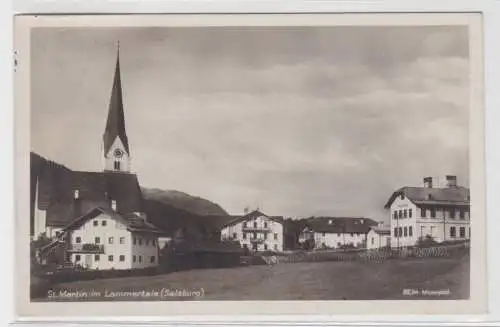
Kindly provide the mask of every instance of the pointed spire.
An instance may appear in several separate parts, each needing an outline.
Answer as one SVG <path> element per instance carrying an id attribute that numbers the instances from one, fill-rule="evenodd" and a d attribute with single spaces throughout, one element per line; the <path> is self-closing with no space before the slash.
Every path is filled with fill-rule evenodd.
<path id="1" fill-rule="evenodd" d="M 122 93 L 120 69 L 119 52 L 119 40 L 117 43 L 117 55 L 114 79 L 111 94 L 109 105 L 109 109 L 105 131 L 103 136 L 104 146 L 104 153 L 107 154 L 116 138 L 119 137 L 123 144 L 128 154 L 129 154 L 129 150 L 128 139 L 126 135 Z"/>

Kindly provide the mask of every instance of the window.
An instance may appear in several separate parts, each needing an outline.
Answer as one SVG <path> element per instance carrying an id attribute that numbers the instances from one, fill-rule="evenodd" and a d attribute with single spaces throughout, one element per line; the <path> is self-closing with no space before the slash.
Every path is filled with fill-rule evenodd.
<path id="1" fill-rule="evenodd" d="M 404 228 L 404 237 L 408 236 L 407 229 L 406 225 Z"/>
<path id="2" fill-rule="evenodd" d="M 96 220 L 93 221 L 93 226 L 98 226 L 98 221 Z"/>
<path id="3" fill-rule="evenodd" d="M 121 245 L 122 244 L 125 244 L 125 237 L 120 237 L 119 241 Z"/>
<path id="4" fill-rule="evenodd" d="M 107 221 L 105 220 L 104 219 L 101 223 L 102 226 L 107 226 Z"/>
<path id="5" fill-rule="evenodd" d="M 455 218 L 455 209 L 453 208 L 449 210 L 449 217 L 453 219 Z"/>
<path id="6" fill-rule="evenodd" d="M 116 170 L 120 170 L 120 161 L 115 160 L 114 163 L 114 169 Z"/>
<path id="7" fill-rule="evenodd" d="M 460 210 L 459 215 L 460 219 L 464 219 L 465 217 L 465 211 L 464 210 Z"/>
<path id="8" fill-rule="evenodd" d="M 247 228 L 247 222 L 243 222 L 243 228 Z"/>
<path id="9" fill-rule="evenodd" d="M 374 240 L 375 240 L 373 236 L 371 239 L 371 244 L 373 245 L 374 244 Z"/>
<path id="10" fill-rule="evenodd" d="M 113 262 L 114 258 L 113 255 L 109 255 L 108 257 L 108 261 L 111 262 Z"/>
<path id="11" fill-rule="evenodd" d="M 150 263 L 154 263 L 155 261 L 155 256 L 151 256 L 150 259 Z"/>
<path id="12" fill-rule="evenodd" d="M 77 243 L 81 243 L 81 237 L 76 237 L 75 242 Z"/>
<path id="13" fill-rule="evenodd" d="M 133 245 L 136 245 L 137 241 L 137 239 L 135 236 L 133 239 Z"/>
<path id="14" fill-rule="evenodd" d="M 75 255 L 75 261 L 78 262 L 81 260 L 81 256 L 79 255 Z"/>
<path id="15" fill-rule="evenodd" d="M 156 240 L 152 240 L 152 246 L 156 246 Z"/>
<path id="16" fill-rule="evenodd" d="M 433 207 L 431 210 L 430 208 L 430 214 L 431 218 L 436 218 L 436 211 Z"/>
<path id="17" fill-rule="evenodd" d="M 233 233 L 233 238 L 236 239 L 237 237 L 237 233 Z"/>
<path id="18" fill-rule="evenodd" d="M 149 239 L 146 239 L 145 241 L 145 245 L 148 246 L 149 244 Z"/>
<path id="19" fill-rule="evenodd" d="M 403 200 L 405 199 L 405 196 L 402 192 L 400 195 L 400 199 Z"/>
<path id="20" fill-rule="evenodd" d="M 409 208 L 408 213 L 409 218 L 412 218 L 412 209 L 410 209 Z"/>
<path id="21" fill-rule="evenodd" d="M 247 239 L 247 234 L 245 233 L 243 233 L 243 239 Z"/>
<path id="22" fill-rule="evenodd" d="M 133 255 L 132 260 L 133 258 L 133 262 L 136 262 L 136 255 Z"/>
<path id="23" fill-rule="evenodd" d="M 402 210 L 399 210 L 399 218 L 403 218 L 403 215 Z"/>
<path id="24" fill-rule="evenodd" d="M 274 246 L 274 250 L 278 251 L 276 250 L 278 250 L 278 246 L 276 243 Z"/>
<path id="25" fill-rule="evenodd" d="M 396 238 L 398 236 L 397 233 L 398 230 L 396 226 L 394 229 L 394 232 L 393 233 Z"/>
<path id="26" fill-rule="evenodd" d="M 97 261 L 95 262 L 100 261 L 100 256 L 101 255 L 97 254 L 95 255 L 94 256 L 94 261 Z"/>
<path id="27" fill-rule="evenodd" d="M 350 236 L 353 237 L 355 235 L 352 233 L 350 233 Z"/>
<path id="28" fill-rule="evenodd" d="M 264 222 L 264 228 L 267 228 L 268 227 L 268 223 L 266 222 Z"/>
<path id="29" fill-rule="evenodd" d="M 398 217 L 397 211 L 394 211 L 393 214 L 393 219 L 397 219 Z"/>
<path id="30" fill-rule="evenodd" d="M 276 233 L 274 233 L 274 240 L 278 240 L 278 234 Z M 323 235 L 324 237 L 324 232 Z"/>
<path id="31" fill-rule="evenodd" d="M 465 227 L 460 227 L 459 232 L 460 239 L 461 238 L 465 238 Z"/>
<path id="32" fill-rule="evenodd" d="M 322 236 L 325 237 L 325 233 L 323 232 L 322 231 Z M 276 234 L 275 233 L 275 235 L 276 235 Z"/>
<path id="33" fill-rule="evenodd" d="M 255 228 L 257 228 L 257 223 L 258 222 L 254 221 L 253 226 Z"/>
<path id="34" fill-rule="evenodd" d="M 138 240 L 138 244 L 141 245 L 142 245 L 142 240 L 140 237 Z"/>
<path id="35" fill-rule="evenodd" d="M 407 218 L 408 213 L 406 208 L 405 210 L 404 208 L 404 218 Z"/>
<path id="36" fill-rule="evenodd" d="M 266 244 L 264 244 L 264 250 L 268 250 L 268 245 Z"/>
<path id="37" fill-rule="evenodd" d="M 408 231 L 408 236 L 412 237 L 413 235 L 413 231 L 412 226 L 409 226 Z"/>
<path id="38" fill-rule="evenodd" d="M 142 256 L 138 256 L 138 260 L 141 264 L 142 260 Z"/>
<path id="39" fill-rule="evenodd" d="M 113 237 L 109 237 L 108 240 L 108 244 L 113 244 L 114 240 L 114 238 Z"/>
<path id="40" fill-rule="evenodd" d="M 121 255 L 120 254 L 119 259 L 120 262 L 124 262 L 125 260 L 125 255 Z"/>
<path id="41" fill-rule="evenodd" d="M 456 227 L 452 226 L 451 228 L 450 226 L 450 237 L 456 237 Z"/>
<path id="42" fill-rule="evenodd" d="M 421 209 L 421 217 L 424 218 L 427 216 L 426 209 L 422 208 Z"/>
<path id="43" fill-rule="evenodd" d="M 399 227 L 398 232 L 400 238 L 403 234 L 403 232 L 402 227 Z"/>
<path id="44" fill-rule="evenodd" d="M 252 248 L 253 251 L 256 251 L 257 249 L 257 244 L 255 243 L 253 243 Z"/>
<path id="45" fill-rule="evenodd" d="M 95 237 L 95 244 L 100 244 L 100 237 Z"/>

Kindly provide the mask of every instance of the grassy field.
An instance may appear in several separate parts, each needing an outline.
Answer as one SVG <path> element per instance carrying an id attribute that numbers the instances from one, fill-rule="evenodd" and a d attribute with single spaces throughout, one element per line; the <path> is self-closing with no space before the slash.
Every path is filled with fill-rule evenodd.
<path id="1" fill-rule="evenodd" d="M 145 277 L 133 277 L 74 282 L 59 284 L 52 288 L 54 295 L 66 291 L 98 291 L 103 298 L 80 298 L 80 300 L 152 300 L 144 297 L 134 298 L 123 296 L 106 298 L 104 294 L 114 292 L 171 289 L 202 290 L 202 296 L 163 297 L 164 300 L 324 300 L 427 299 L 464 299 L 469 297 L 469 257 L 461 258 L 440 258 L 388 260 L 383 263 L 357 262 L 330 262 L 279 264 L 273 267 L 263 266 L 252 266 L 236 268 L 194 270 L 177 272 L 164 275 Z M 449 294 L 442 295 L 416 294 L 410 296 L 402 294 L 404 289 L 428 290 L 432 291 L 449 290 Z"/>

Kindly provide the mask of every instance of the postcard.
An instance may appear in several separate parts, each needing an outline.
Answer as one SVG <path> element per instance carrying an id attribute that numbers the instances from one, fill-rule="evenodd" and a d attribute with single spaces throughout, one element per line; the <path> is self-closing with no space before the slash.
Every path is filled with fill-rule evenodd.
<path id="1" fill-rule="evenodd" d="M 107 15 L 17 16 L 15 20 L 16 188 L 16 290 L 18 311 L 22 316 L 156 316 L 184 314 L 444 314 L 484 313 L 486 309 L 486 242 L 481 15 L 453 14 Z"/>

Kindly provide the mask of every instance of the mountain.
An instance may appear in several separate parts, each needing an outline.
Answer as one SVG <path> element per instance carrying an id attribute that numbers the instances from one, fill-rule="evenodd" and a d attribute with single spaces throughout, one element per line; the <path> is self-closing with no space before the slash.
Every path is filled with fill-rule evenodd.
<path id="1" fill-rule="evenodd" d="M 187 194 L 176 190 L 164 190 L 153 188 L 154 189 L 146 188 L 142 188 L 142 193 L 145 200 L 155 200 L 169 205 L 175 208 L 183 210 L 199 216 L 228 216 L 228 213 L 217 204 L 205 199 Z"/>

